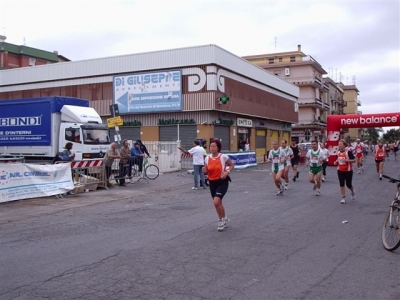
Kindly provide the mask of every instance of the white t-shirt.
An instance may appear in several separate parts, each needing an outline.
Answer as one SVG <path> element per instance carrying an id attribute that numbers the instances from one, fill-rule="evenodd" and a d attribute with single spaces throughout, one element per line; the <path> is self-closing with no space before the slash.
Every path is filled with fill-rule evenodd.
<path id="1" fill-rule="evenodd" d="M 193 156 L 193 165 L 204 165 L 204 156 L 205 152 L 204 148 L 198 145 L 194 147 L 187 151 Z"/>

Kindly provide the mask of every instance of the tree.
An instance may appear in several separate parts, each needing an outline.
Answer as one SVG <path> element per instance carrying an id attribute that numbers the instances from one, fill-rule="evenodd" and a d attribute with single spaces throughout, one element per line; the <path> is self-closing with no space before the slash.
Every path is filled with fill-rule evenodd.
<path id="1" fill-rule="evenodd" d="M 383 139 L 388 142 L 391 143 L 397 140 L 400 140 L 400 133 L 398 129 L 391 129 L 384 133 L 383 135 Z"/>
<path id="2" fill-rule="evenodd" d="M 364 132 L 363 139 L 366 139 L 370 141 L 375 141 L 379 140 L 380 133 L 384 132 L 382 128 L 364 128 L 363 131 Z"/>

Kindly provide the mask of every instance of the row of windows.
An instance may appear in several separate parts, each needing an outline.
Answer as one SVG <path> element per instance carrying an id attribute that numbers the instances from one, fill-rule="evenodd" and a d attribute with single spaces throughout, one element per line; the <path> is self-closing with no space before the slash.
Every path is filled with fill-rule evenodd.
<path id="1" fill-rule="evenodd" d="M 291 56 L 290 58 L 290 62 L 294 62 L 296 61 L 296 57 L 295 56 Z M 275 59 L 274 58 L 270 58 L 269 60 L 269 64 L 273 64 L 275 63 Z M 279 57 L 278 60 L 279 63 L 283 62 L 283 58 L 281 57 Z"/>

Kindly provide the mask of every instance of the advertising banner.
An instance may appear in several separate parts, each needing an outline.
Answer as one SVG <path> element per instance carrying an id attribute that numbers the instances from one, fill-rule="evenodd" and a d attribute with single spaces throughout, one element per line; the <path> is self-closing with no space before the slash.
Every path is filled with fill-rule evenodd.
<path id="1" fill-rule="evenodd" d="M 169 71 L 157 72 L 149 73 L 133 74 L 121 76 L 115 76 L 113 79 L 113 89 L 114 103 L 119 105 L 119 113 L 134 113 L 153 112 L 174 111 L 178 111 L 182 110 L 182 94 L 181 89 L 182 79 L 180 70 L 171 70 Z"/>
<path id="2" fill-rule="evenodd" d="M 35 103 L 35 105 L 28 105 L 24 103 L 18 103 L 17 100 L 15 104 L 1 107 L 0 128 L 0 141 L 2 146 L 35 146 L 50 145 L 51 141 L 51 122 L 50 103 L 45 102 Z"/>
<path id="3" fill-rule="evenodd" d="M 250 152 L 244 151 L 246 152 L 231 153 L 227 154 L 234 164 L 235 165 L 235 169 L 243 169 L 252 166 L 257 166 L 256 152 Z"/>
<path id="4" fill-rule="evenodd" d="M 69 163 L 62 163 L 64 164 L 46 165 L 22 164 L 0 164 L 0 202 L 6 202 L 16 200 L 63 194 L 75 188 L 72 179 L 71 167 Z"/>

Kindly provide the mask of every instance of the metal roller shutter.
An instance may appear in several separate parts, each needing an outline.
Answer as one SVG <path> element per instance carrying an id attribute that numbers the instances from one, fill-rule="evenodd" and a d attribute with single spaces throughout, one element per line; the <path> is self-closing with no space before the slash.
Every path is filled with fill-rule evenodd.
<path id="1" fill-rule="evenodd" d="M 230 127 L 226 126 L 215 126 L 214 129 L 214 138 L 221 140 L 221 144 L 222 148 L 221 150 L 225 150 L 229 151 L 230 149 L 230 130 L 229 132 Z"/>
<path id="2" fill-rule="evenodd" d="M 184 126 L 180 125 L 179 128 L 179 139 L 181 140 L 181 144 L 182 148 L 187 149 L 189 149 L 193 147 L 193 142 L 197 137 L 197 126 L 195 125 L 186 125 Z M 160 126 L 159 129 L 160 137 L 160 141 L 177 141 L 178 137 L 178 129 L 176 125 L 171 125 L 173 126 Z"/>

